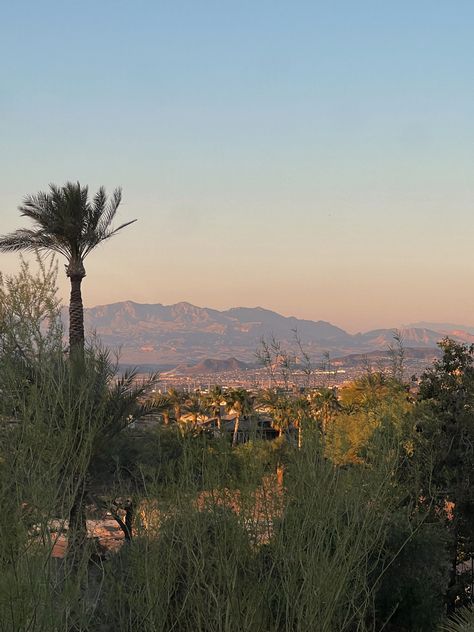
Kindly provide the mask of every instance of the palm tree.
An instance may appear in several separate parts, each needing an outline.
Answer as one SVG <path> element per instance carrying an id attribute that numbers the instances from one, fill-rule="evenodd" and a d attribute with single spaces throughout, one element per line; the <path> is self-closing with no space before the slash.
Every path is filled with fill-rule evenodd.
<path id="1" fill-rule="evenodd" d="M 199 417 L 202 417 L 205 412 L 205 407 L 203 403 L 202 397 L 200 391 L 195 391 L 197 392 L 190 393 L 184 402 L 184 410 L 191 415 L 193 428 L 197 425 Z"/>
<path id="2" fill-rule="evenodd" d="M 186 394 L 182 391 L 178 390 L 174 388 L 169 388 L 167 392 L 167 397 L 169 401 L 174 414 L 175 422 L 179 423 L 181 419 L 183 406 L 186 399 Z"/>
<path id="3" fill-rule="evenodd" d="M 280 438 L 289 425 L 292 415 L 292 410 L 291 403 L 288 397 L 279 393 L 276 389 L 269 388 L 262 391 L 259 396 L 259 403 L 271 414 L 273 421 L 272 425 L 275 430 L 277 430 Z"/>
<path id="4" fill-rule="evenodd" d="M 294 428 L 295 426 L 297 430 L 297 445 L 300 450 L 302 446 L 303 436 L 303 428 L 310 417 L 310 403 L 306 396 L 301 396 L 294 398 L 291 402 L 291 408 Z"/>
<path id="5" fill-rule="evenodd" d="M 230 390 L 226 395 L 226 407 L 228 411 L 233 410 L 236 415 L 232 442 L 232 446 L 236 445 L 237 441 L 240 419 L 244 419 L 252 414 L 254 407 L 255 398 L 244 388 L 236 388 Z"/>
<path id="6" fill-rule="evenodd" d="M 27 196 L 19 207 L 21 215 L 32 220 L 35 228 L 23 228 L 4 236 L 0 236 L 0 251 L 9 252 L 27 251 L 57 253 L 66 257 L 66 273 L 70 280 L 71 288 L 69 311 L 69 355 L 84 360 L 84 325 L 81 283 L 86 274 L 84 263 L 86 256 L 98 245 L 111 237 L 134 220 L 113 228 L 112 224 L 121 200 L 121 191 L 118 187 L 108 201 L 104 187 L 100 188 L 91 201 L 88 195 L 88 187 L 81 187 L 80 183 L 67 182 L 62 188 L 51 183 L 49 191 Z M 75 497 L 69 512 L 70 544 L 69 550 L 74 560 L 74 551 L 82 548 L 86 535 L 85 497 L 86 493 L 86 476 L 82 474 L 75 483 L 76 487 Z"/>
<path id="7" fill-rule="evenodd" d="M 132 220 L 113 229 L 112 224 L 121 200 L 121 189 L 117 188 L 108 201 L 104 187 L 99 188 L 92 200 L 88 199 L 88 186 L 82 187 L 79 182 L 75 183 L 67 182 L 62 188 L 51 183 L 49 191 L 27 196 L 19 207 L 22 216 L 30 218 L 34 223 L 34 229 L 23 228 L 4 236 L 0 236 L 0 251 L 8 252 L 27 251 L 44 251 L 58 253 L 66 258 L 66 273 L 70 280 L 71 288 L 69 311 L 69 343 L 70 353 L 76 350 L 82 352 L 84 345 L 83 305 L 81 291 L 81 282 L 86 275 L 84 260 L 89 253 L 102 242 L 115 235 L 118 231 L 137 220 Z"/>
<path id="8" fill-rule="evenodd" d="M 151 407 L 154 413 L 161 415 L 164 425 L 169 425 L 170 413 L 172 406 L 169 396 L 166 394 L 157 394 L 151 401 Z"/>
<path id="9" fill-rule="evenodd" d="M 341 410 L 341 405 L 339 401 L 335 390 L 330 388 L 325 387 L 313 394 L 310 400 L 310 407 L 313 414 L 319 425 L 322 435 L 326 434 L 329 424 L 337 413 Z"/>
<path id="10" fill-rule="evenodd" d="M 214 385 L 204 399 L 206 406 L 213 416 L 217 418 L 217 425 L 219 430 L 221 430 L 222 421 L 221 416 L 221 406 L 223 401 L 225 401 L 225 395 L 224 391 L 220 385 Z"/>

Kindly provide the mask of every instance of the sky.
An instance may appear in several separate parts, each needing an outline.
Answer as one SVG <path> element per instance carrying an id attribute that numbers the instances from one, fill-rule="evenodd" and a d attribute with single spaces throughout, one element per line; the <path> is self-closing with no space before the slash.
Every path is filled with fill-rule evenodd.
<path id="1" fill-rule="evenodd" d="M 28 225 L 17 209 L 24 196 L 70 180 L 88 184 L 92 193 L 102 184 L 110 192 L 119 185 L 124 193 L 117 221 L 139 220 L 86 258 L 83 298 L 87 306 L 126 300 L 168 304 L 181 301 L 218 309 L 258 305 L 297 317 L 327 320 L 352 332 L 425 320 L 474 324 L 474 82 L 474 2 L 460 0 L 341 1 L 257 0 L 221 1 L 27 0 L 0 4 L 0 234 Z M 18 269 L 18 255 L 0 254 L 0 270 L 12 274 Z M 67 301 L 67 282 L 61 268 L 60 293 Z"/>

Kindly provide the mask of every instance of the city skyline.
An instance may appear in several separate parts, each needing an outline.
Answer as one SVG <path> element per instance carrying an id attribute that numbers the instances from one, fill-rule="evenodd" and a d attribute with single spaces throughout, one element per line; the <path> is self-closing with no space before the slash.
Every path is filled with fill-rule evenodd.
<path id="1" fill-rule="evenodd" d="M 0 188 L 1 234 L 27 225 L 16 209 L 24 196 L 73 179 L 89 185 L 92 194 L 102 183 L 110 194 L 115 186 L 123 186 L 124 198 L 117 221 L 139 220 L 87 259 L 83 293 L 86 307 L 125 300 L 170 304 L 181 301 L 218 309 L 258 305 L 289 316 L 328 321 L 352 332 L 424 320 L 474 323 L 474 298 L 469 290 L 474 274 L 472 257 L 474 140 L 473 97 L 470 63 L 474 49 L 471 32 L 474 7 L 468 2 L 439 6 L 424 2 L 380 6 L 376 2 L 296 3 L 244 2 L 227 7 L 213 3 L 140 3 L 140 11 L 126 3 L 46 2 L 3 7 L 0 46 L 2 54 Z M 18 256 L 1 254 L 0 270 L 10 274 L 18 268 Z M 66 303 L 69 291 L 60 260 L 60 294 Z"/>

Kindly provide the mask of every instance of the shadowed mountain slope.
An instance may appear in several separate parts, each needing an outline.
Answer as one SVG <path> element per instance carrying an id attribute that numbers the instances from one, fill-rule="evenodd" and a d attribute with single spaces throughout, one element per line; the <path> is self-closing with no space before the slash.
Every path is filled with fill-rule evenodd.
<path id="1" fill-rule="evenodd" d="M 273 311 L 259 307 L 252 308 L 240 307 L 222 311 L 198 307 L 184 301 L 173 305 L 151 304 L 141 304 L 129 301 L 85 309 L 85 323 L 88 334 L 95 332 L 106 346 L 120 350 L 121 361 L 139 364 L 164 364 L 195 363 L 208 358 L 225 359 L 232 358 L 251 363 L 255 362 L 255 352 L 262 338 L 273 336 L 287 348 L 293 344 L 296 329 L 305 349 L 314 359 L 319 358 L 327 351 L 334 355 L 345 355 L 351 353 L 365 353 L 385 348 L 393 343 L 393 329 L 380 329 L 352 335 L 326 321 L 314 321 L 283 316 Z M 434 348 L 444 334 L 426 328 L 411 328 L 401 330 L 406 347 Z M 455 339 L 465 341 L 473 336 L 464 331 L 457 331 L 452 335 Z"/>

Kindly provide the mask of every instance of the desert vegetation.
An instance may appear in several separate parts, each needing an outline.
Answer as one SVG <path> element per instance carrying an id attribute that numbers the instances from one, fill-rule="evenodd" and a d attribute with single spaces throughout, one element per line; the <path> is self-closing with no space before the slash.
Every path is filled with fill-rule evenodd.
<path id="1" fill-rule="evenodd" d="M 402 345 L 395 346 L 391 371 L 371 371 L 338 391 L 312 386 L 310 362 L 299 340 L 302 362 L 307 362 L 308 384 L 296 392 L 290 388 L 291 363 L 275 341 L 259 350 L 270 372 L 270 387 L 262 391 L 214 387 L 207 392 L 156 391 L 158 375 L 140 381 L 133 372 L 119 375 L 109 352 L 84 339 L 79 306 L 84 254 L 117 231 L 110 226 L 121 197 L 117 192 L 108 206 L 102 190 L 90 205 L 81 186 L 69 185 L 28 201 L 24 213 L 42 225 L 37 232 L 20 232 L 0 242 L 5 249 L 44 248 L 66 254 L 72 287 L 70 341 L 65 345 L 56 290 L 56 264 L 40 257 L 35 271 L 24 262 L 17 276 L 0 278 L 0 632 L 53 631 L 84 632 L 169 631 L 336 632 L 470 630 L 474 509 L 471 481 L 474 471 L 474 348 L 446 339 L 440 344 L 443 354 L 412 388 L 404 381 Z M 115 523 L 114 537 L 94 536 L 93 526 Z"/>

